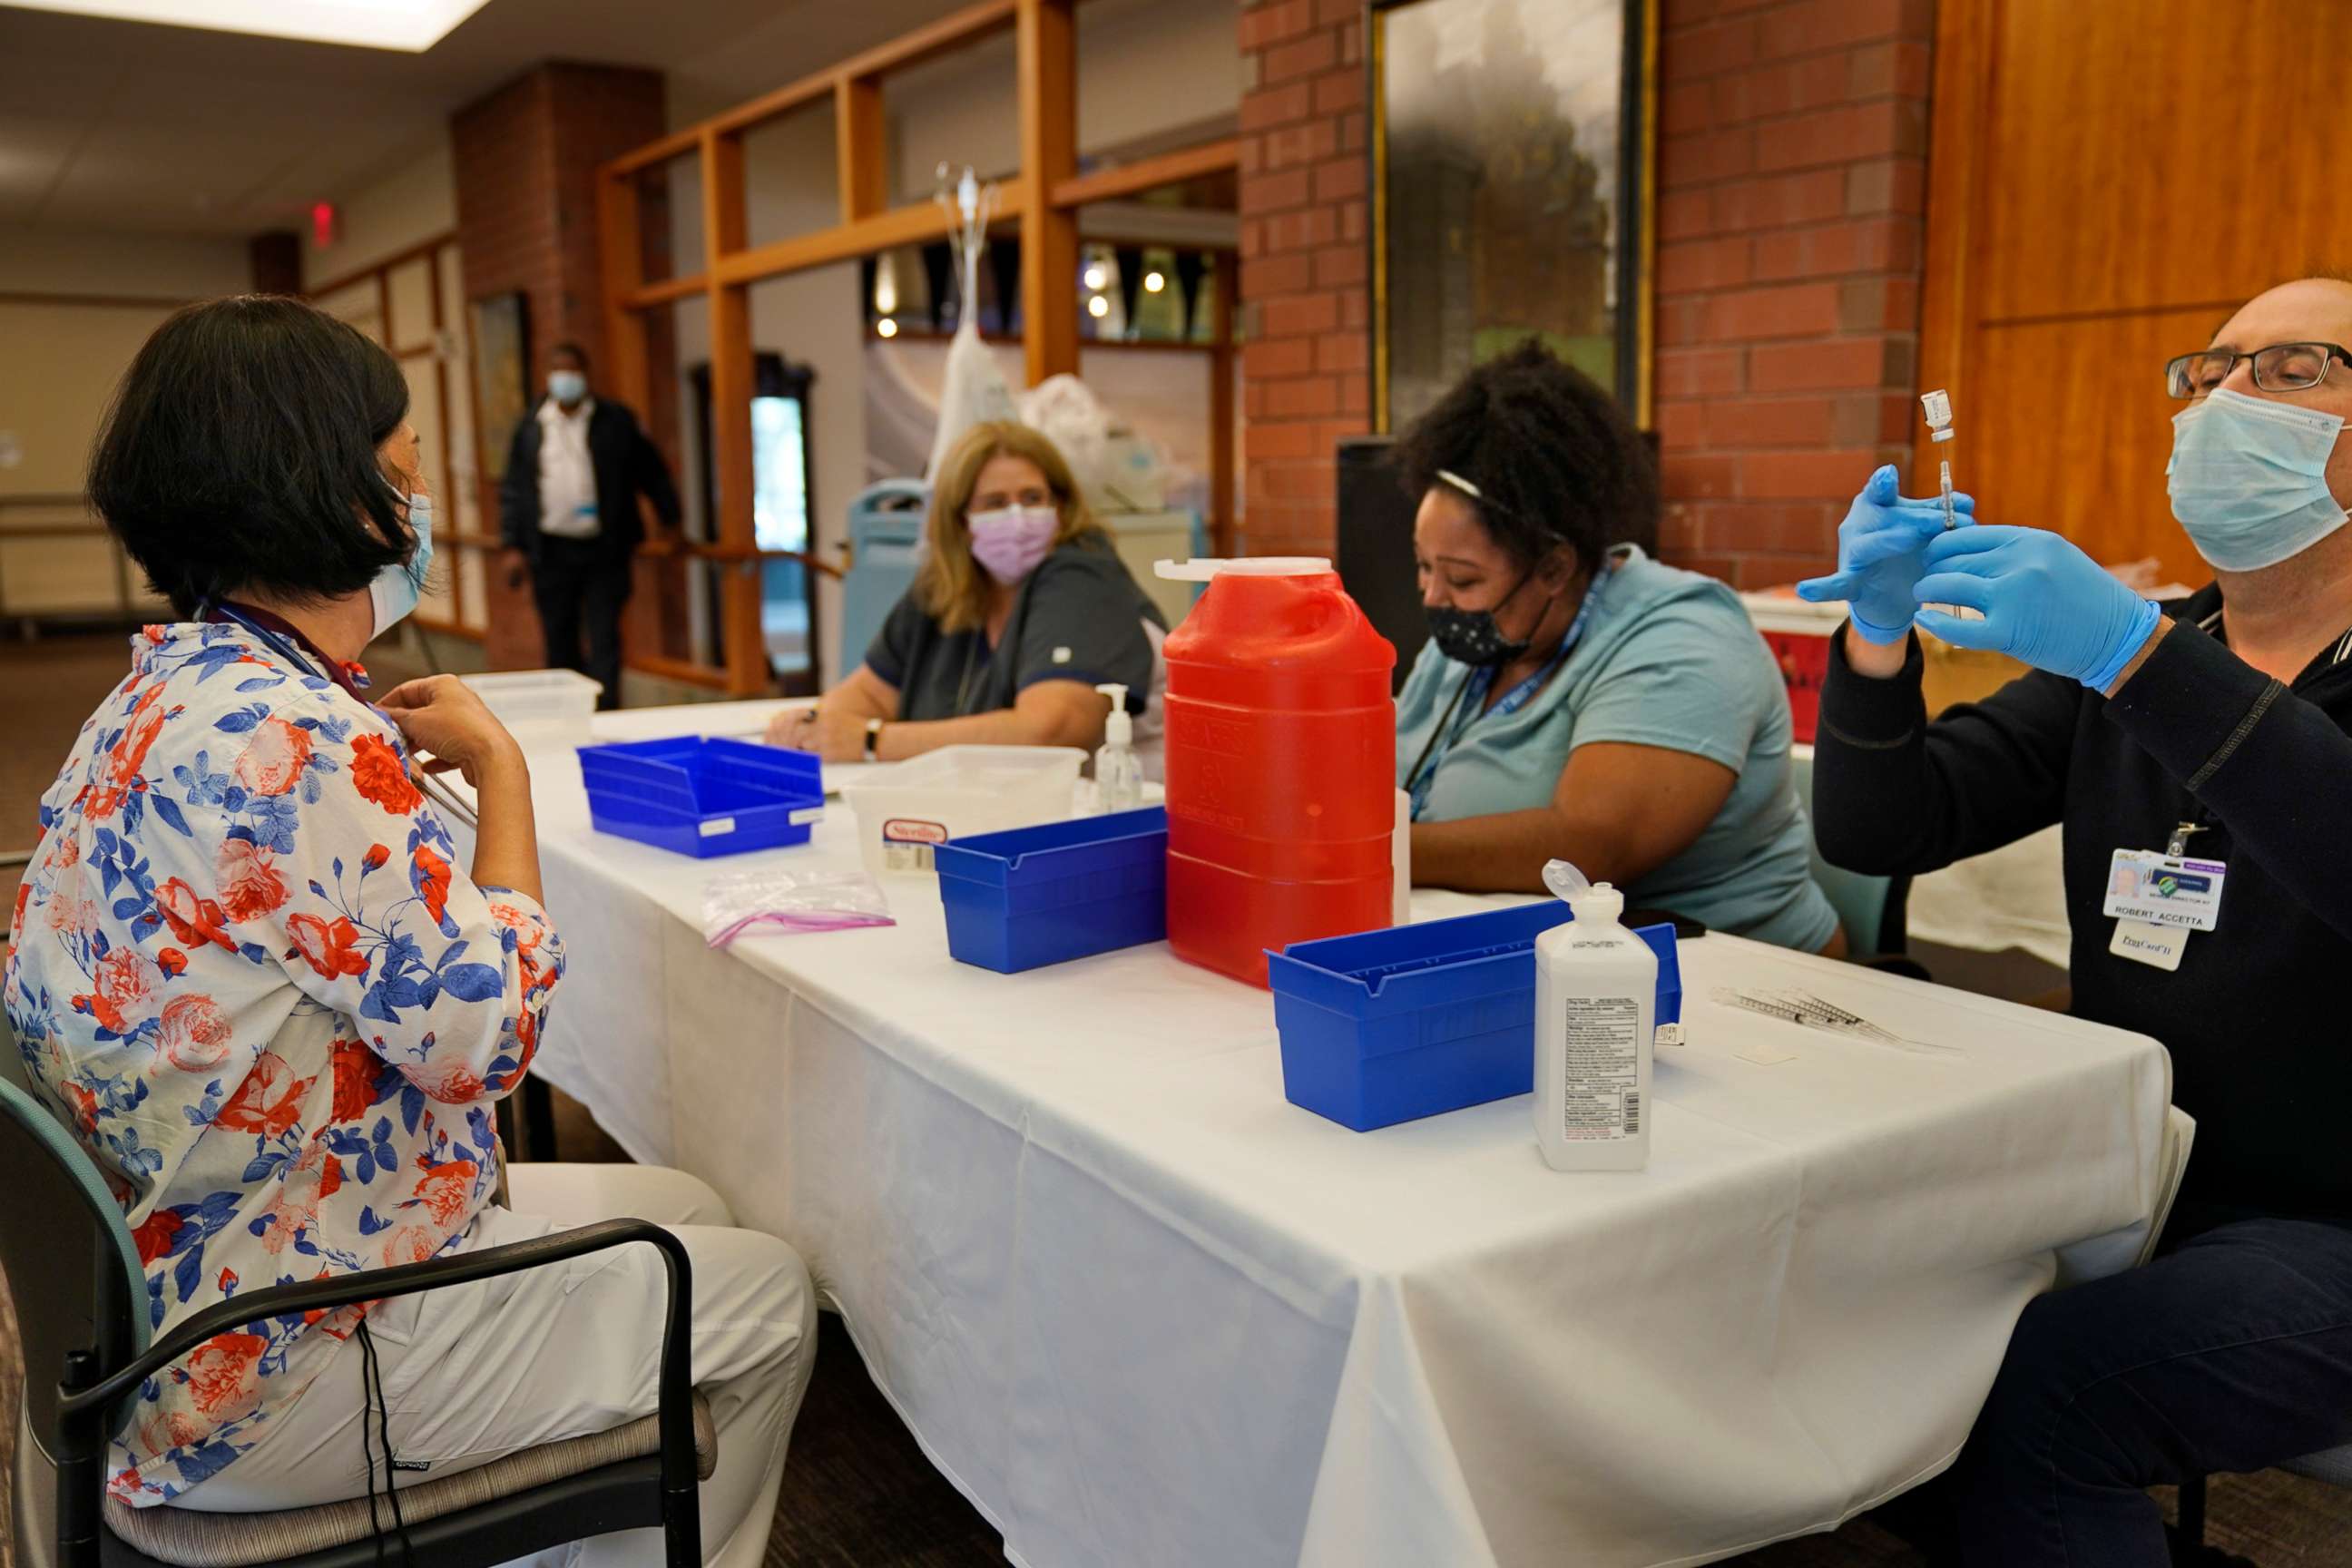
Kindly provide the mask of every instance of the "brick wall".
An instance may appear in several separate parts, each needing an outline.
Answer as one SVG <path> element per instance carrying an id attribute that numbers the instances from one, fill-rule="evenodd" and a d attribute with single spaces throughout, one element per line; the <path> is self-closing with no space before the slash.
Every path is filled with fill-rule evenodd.
<path id="1" fill-rule="evenodd" d="M 1661 543 L 1668 557 L 1748 586 L 1787 580 L 1827 560 L 1843 506 L 1872 466 L 1908 453 L 1918 312 L 1932 0 L 1663 0 L 1659 58 L 1655 407 L 1667 502 Z M 1334 443 L 1369 428 L 1364 75 L 1360 7 L 1350 0 L 1242 0 L 1241 205 L 1247 547 L 1255 553 L 1327 552 L 1334 534 Z"/>
<path id="2" fill-rule="evenodd" d="M 1240 196 L 1242 276 L 1245 549 L 1254 554 L 1329 553 L 1334 535 L 1335 444 L 1370 428 L 1364 70 L 1361 0 L 1244 0 L 1238 23 L 1242 66 Z"/>
<path id="3" fill-rule="evenodd" d="M 666 132 L 663 78 L 645 70 L 548 62 L 459 110 L 451 121 L 459 237 L 467 300 L 520 290 L 527 295 L 532 385 L 538 385 L 549 345 L 566 339 L 580 342 L 598 364 L 606 359 L 593 173 L 603 162 Z M 508 590 L 501 573 L 492 571 L 486 659 L 490 668 L 536 667 L 543 659 L 538 622 L 525 592 Z M 483 467 L 483 515 L 495 521 L 498 500 Z M 479 439 L 502 445 L 512 432 L 483 430 Z"/>
<path id="4" fill-rule="evenodd" d="M 1791 581 L 1832 558 L 1835 526 L 1864 476 L 1880 462 L 1905 460 L 1918 415 L 1913 399 L 1922 263 L 1932 0 L 1780 0 L 1759 6 L 1716 0 L 1666 0 L 1660 46 L 1657 196 L 1656 423 L 1662 443 L 1666 509 L 1660 542 L 1670 558 L 1749 587 Z"/>

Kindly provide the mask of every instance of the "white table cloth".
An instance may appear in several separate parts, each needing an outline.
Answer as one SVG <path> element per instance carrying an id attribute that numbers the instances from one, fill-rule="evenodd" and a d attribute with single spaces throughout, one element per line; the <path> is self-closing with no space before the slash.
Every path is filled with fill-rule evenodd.
<path id="1" fill-rule="evenodd" d="M 2054 1249 L 2144 1224 L 2157 1202 L 2168 1060 L 2146 1038 L 1716 935 L 1683 948 L 1691 1045 L 1658 1053 L 1652 1163 L 1641 1173 L 1559 1175 L 1539 1161 L 1524 1097 L 1360 1135 L 1286 1103 L 1269 998 L 1148 947 L 1009 977 L 953 963 L 935 894 L 894 883 L 895 928 L 703 946 L 701 883 L 763 857 L 697 863 L 588 831 L 577 771 L 551 757 L 534 764 L 549 900 L 572 957 L 538 1070 L 583 1099 L 634 1153 L 682 1165 L 717 1186 L 744 1222 L 793 1240 L 927 1453 L 1004 1533 L 1009 1557 L 1036 1568 L 1292 1564 L 1335 1568 L 1697 1563 L 1837 1521 L 1946 1465 L 1968 1430 L 2019 1310 L 2053 1279 Z M 1902 1034 L 1959 1047 L 1935 1057 L 1847 1040 L 1712 1005 L 1711 986 L 1802 982 Z M 745 727 L 719 710 L 599 718 L 607 735 Z M 770 855 L 811 868 L 855 863 L 848 812 L 838 807 L 810 847 Z M 1769 1067 L 1734 1055 L 1759 1041 L 1795 1054 Z M 1414 900 L 1422 917 L 1470 906 L 1444 895 Z"/>
<path id="2" fill-rule="evenodd" d="M 2002 847 L 1956 863 L 1940 871 L 1914 879 L 1907 909 L 1907 930 L 1913 937 L 1954 946 L 1993 952 L 2017 947 L 2063 970 L 2071 964 L 2070 929 L 2065 902 L 2061 829 L 2053 826 Z"/>

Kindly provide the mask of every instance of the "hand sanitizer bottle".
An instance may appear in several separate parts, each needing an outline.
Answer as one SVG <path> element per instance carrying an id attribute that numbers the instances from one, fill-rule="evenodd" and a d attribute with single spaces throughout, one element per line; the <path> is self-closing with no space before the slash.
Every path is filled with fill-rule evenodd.
<path id="1" fill-rule="evenodd" d="M 1132 719 L 1126 708 L 1127 686 L 1114 683 L 1099 685 L 1095 689 L 1110 699 L 1111 706 L 1106 723 L 1105 742 L 1096 753 L 1094 779 L 1102 810 L 1107 813 L 1137 809 L 1141 805 L 1141 766 L 1132 749 Z"/>
<path id="2" fill-rule="evenodd" d="M 1569 862 L 1553 860 L 1544 870 L 1546 886 L 1570 906 L 1574 919 L 1540 935 L 1536 942 L 1535 1116 L 1538 1147 L 1547 1163 L 1559 1171 L 1639 1170 L 1646 1164 L 1650 1142 L 1651 1091 L 1657 959 L 1647 944 L 1621 923 L 1624 896 L 1608 883 L 1592 884 Z"/>

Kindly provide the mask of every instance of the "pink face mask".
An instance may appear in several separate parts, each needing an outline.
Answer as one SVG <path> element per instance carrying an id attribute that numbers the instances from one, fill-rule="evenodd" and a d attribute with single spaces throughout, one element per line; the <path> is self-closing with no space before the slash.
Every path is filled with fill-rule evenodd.
<path id="1" fill-rule="evenodd" d="M 1052 550 L 1061 521 L 1055 508 L 1011 508 L 967 515 L 973 557 L 1000 584 L 1012 586 L 1025 579 Z"/>

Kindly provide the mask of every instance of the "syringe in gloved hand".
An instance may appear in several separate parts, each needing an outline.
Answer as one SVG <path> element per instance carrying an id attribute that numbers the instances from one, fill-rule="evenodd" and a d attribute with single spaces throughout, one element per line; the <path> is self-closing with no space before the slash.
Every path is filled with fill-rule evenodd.
<path id="1" fill-rule="evenodd" d="M 1933 442 L 1939 445 L 1954 439 L 1950 400 L 1946 390 L 1938 389 L 1921 395 L 1921 401 Z M 1941 459 L 1939 476 L 1944 528 L 1948 531 L 1957 527 L 1951 465 L 1948 456 Z"/>

